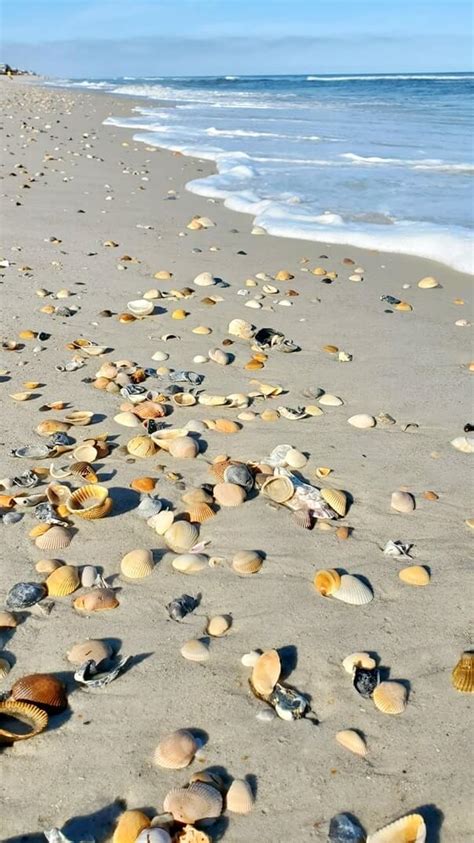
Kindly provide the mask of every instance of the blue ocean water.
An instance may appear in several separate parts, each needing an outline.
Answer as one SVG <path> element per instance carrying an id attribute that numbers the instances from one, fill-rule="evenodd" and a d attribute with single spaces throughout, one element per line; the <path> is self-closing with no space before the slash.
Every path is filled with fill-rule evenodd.
<path id="1" fill-rule="evenodd" d="M 224 198 L 227 207 L 254 215 L 255 223 L 273 234 L 347 244 L 430 257 L 464 271 L 473 272 L 472 226 L 473 222 L 473 112 L 472 97 L 474 74 L 431 74 L 186 78 L 133 78 L 67 81 L 68 85 L 100 89 L 126 96 L 143 97 L 143 105 L 132 109 L 130 118 L 109 118 L 106 123 L 134 128 L 136 140 L 215 161 L 217 174 L 188 183 L 188 189 L 203 196 Z"/>

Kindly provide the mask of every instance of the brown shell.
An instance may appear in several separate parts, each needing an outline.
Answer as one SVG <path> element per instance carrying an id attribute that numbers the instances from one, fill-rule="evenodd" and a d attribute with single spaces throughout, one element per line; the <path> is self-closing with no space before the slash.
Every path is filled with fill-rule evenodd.
<path id="1" fill-rule="evenodd" d="M 79 461 L 71 464 L 69 468 L 71 476 L 79 477 L 83 479 L 92 484 L 97 483 L 98 478 L 90 464 L 84 461 Z"/>
<path id="2" fill-rule="evenodd" d="M 464 693 L 474 693 L 474 652 L 470 651 L 466 651 L 461 656 L 457 664 L 452 672 L 452 683 L 455 689 Z"/>
<path id="3" fill-rule="evenodd" d="M 28 739 L 38 734 L 46 729 L 48 722 L 48 714 L 34 705 L 10 699 L 6 701 L 0 701 L 0 745 Z M 31 727 L 31 731 L 27 733 L 22 731 L 18 733 L 12 730 L 11 724 L 9 729 L 1 728 L 2 716 L 8 718 L 8 721 L 17 720 L 23 723 L 27 723 Z"/>
<path id="4" fill-rule="evenodd" d="M 166 795 L 163 805 L 164 811 L 170 812 L 175 820 L 182 823 L 193 823 L 203 819 L 218 817 L 222 813 L 223 803 L 222 797 L 218 790 L 207 784 L 200 782 L 195 782 L 187 788 L 174 788 Z"/>
<path id="5" fill-rule="evenodd" d="M 151 401 L 145 401 L 133 407 L 133 414 L 143 420 L 161 418 L 166 415 L 166 410 L 161 403 Z"/>
<path id="6" fill-rule="evenodd" d="M 127 810 L 120 816 L 112 839 L 112 843 L 135 843 L 142 830 L 149 828 L 151 823 L 148 817 L 142 812 L 138 810 Z"/>
<path id="7" fill-rule="evenodd" d="M 199 747 L 199 745 L 192 734 L 188 731 L 184 729 L 180 729 L 161 739 L 154 753 L 154 763 L 164 768 L 171 769 L 182 769 L 188 766 L 192 761 Z"/>
<path id="8" fill-rule="evenodd" d="M 77 568 L 71 565 L 62 565 L 52 572 L 48 577 L 45 584 L 48 590 L 48 595 L 52 597 L 61 597 L 66 596 L 74 592 L 79 586 L 80 580 Z"/>
<path id="9" fill-rule="evenodd" d="M 65 688 L 62 682 L 53 675 L 37 673 L 22 677 L 15 682 L 11 690 L 11 698 L 20 702 L 30 703 L 39 707 L 50 713 L 58 713 L 64 710 L 67 706 L 67 700 Z"/>
<path id="10" fill-rule="evenodd" d="M 204 503 L 196 503 L 191 505 L 187 511 L 188 517 L 191 522 L 199 523 L 203 523 L 208 520 L 215 516 L 215 512 L 209 504 L 202 502 Z"/>
<path id="11" fill-rule="evenodd" d="M 14 614 L 8 611 L 0 611 L 0 628 L 15 628 L 18 622 Z"/>
<path id="12" fill-rule="evenodd" d="M 281 663 L 277 650 L 270 650 L 263 653 L 259 658 L 253 668 L 251 679 L 251 684 L 256 693 L 260 696 L 266 698 L 271 694 L 280 676 L 281 670 Z"/>
<path id="13" fill-rule="evenodd" d="M 77 597 L 73 603 L 75 609 L 80 612 L 89 613 L 106 610 L 114 609 L 119 605 L 118 601 L 113 590 L 108 588 L 99 588 Z"/>
<path id="14" fill-rule="evenodd" d="M 130 486 L 134 490 L 139 492 L 148 493 L 152 491 L 155 487 L 157 481 L 154 478 L 145 476 L 146 477 L 138 477 L 131 481 Z"/>
<path id="15" fill-rule="evenodd" d="M 317 572 L 314 579 L 314 585 L 316 589 L 321 595 L 326 597 L 332 594 L 340 588 L 341 578 L 337 571 L 333 569 L 323 570 Z"/>
<path id="16" fill-rule="evenodd" d="M 232 461 L 227 459 L 223 459 L 213 463 L 210 467 L 210 471 L 216 479 L 217 481 L 222 482 L 224 479 L 224 475 L 227 468 L 232 465 Z"/>
<path id="17" fill-rule="evenodd" d="M 219 505 L 227 507 L 233 507 L 242 504 L 246 498 L 246 493 L 244 489 L 236 484 L 223 482 L 215 485 L 213 490 L 214 498 Z"/>

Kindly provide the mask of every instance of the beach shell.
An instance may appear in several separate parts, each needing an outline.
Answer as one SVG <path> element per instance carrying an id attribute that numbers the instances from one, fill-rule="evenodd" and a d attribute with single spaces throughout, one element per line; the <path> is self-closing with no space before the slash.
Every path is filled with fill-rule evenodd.
<path id="1" fill-rule="evenodd" d="M 453 670 L 451 679 L 454 687 L 457 690 L 464 693 L 474 693 L 474 652 L 470 651 L 465 651 L 461 656 L 458 662 Z"/>
<path id="2" fill-rule="evenodd" d="M 158 535 L 164 535 L 173 523 L 174 519 L 174 514 L 169 510 L 163 510 L 155 515 L 147 521 L 147 524 L 153 528 Z"/>
<path id="3" fill-rule="evenodd" d="M 150 575 L 153 571 L 154 566 L 153 559 L 153 555 L 150 550 L 142 549 L 136 549 L 127 553 L 122 559 L 120 565 L 121 574 L 129 579 L 141 579 Z"/>
<path id="4" fill-rule="evenodd" d="M 308 461 L 306 456 L 295 448 L 290 448 L 287 452 L 285 457 L 285 461 L 287 465 L 291 468 L 295 469 L 299 469 L 304 467 Z"/>
<path id="5" fill-rule="evenodd" d="M 238 552 L 233 556 L 232 565 L 233 569 L 240 575 L 245 576 L 257 573 L 261 568 L 263 564 L 263 559 L 261 555 L 258 551 L 250 550 L 243 550 Z"/>
<path id="6" fill-rule="evenodd" d="M 164 535 L 165 542 L 168 548 L 175 552 L 180 554 L 189 551 L 197 542 L 199 535 L 199 530 L 195 525 L 185 521 L 181 520 L 173 523 L 166 531 Z"/>
<path id="7" fill-rule="evenodd" d="M 194 278 L 193 283 L 198 286 L 205 287 L 214 285 L 214 278 L 210 272 L 202 272 Z"/>
<path id="8" fill-rule="evenodd" d="M 105 640 L 95 639 L 90 639 L 75 645 L 67 652 L 67 658 L 69 662 L 76 665 L 80 665 L 89 660 L 93 660 L 98 665 L 103 661 L 109 658 L 113 652 L 112 648 Z"/>
<path id="9" fill-rule="evenodd" d="M 407 692 L 405 686 L 400 683 L 392 681 L 382 681 L 375 689 L 373 693 L 372 698 L 377 709 L 384 713 L 394 715 L 399 715 L 405 710 L 407 702 Z"/>
<path id="10" fill-rule="evenodd" d="M 251 683 L 257 694 L 265 698 L 271 694 L 280 676 L 281 670 L 281 664 L 279 655 L 277 651 L 273 649 L 264 652 L 257 660 L 252 670 Z"/>
<path id="11" fill-rule="evenodd" d="M 365 742 L 356 730 L 346 730 L 338 731 L 335 737 L 337 742 L 345 748 L 357 755 L 365 757 L 367 753 L 367 748 Z"/>
<path id="12" fill-rule="evenodd" d="M 0 611 L 0 629 L 4 629 L 9 628 L 13 629 L 17 626 L 18 622 L 14 614 L 8 611 Z"/>
<path id="13" fill-rule="evenodd" d="M 136 299 L 138 300 L 133 300 L 127 303 L 127 308 L 132 315 L 136 317 L 141 317 L 149 315 L 153 312 L 154 308 L 154 302 L 144 299 Z"/>
<path id="14" fill-rule="evenodd" d="M 118 601 L 113 590 L 109 588 L 95 589 L 85 594 L 79 596 L 73 601 L 73 605 L 76 610 L 80 612 L 89 613 L 114 609 L 119 605 Z"/>
<path id="15" fill-rule="evenodd" d="M 30 582 L 18 582 L 8 592 L 5 602 L 8 609 L 22 609 L 27 608 L 36 604 L 46 596 L 47 592 L 46 588 L 43 584 Z"/>
<path id="16" fill-rule="evenodd" d="M 293 280 L 295 276 L 288 271 L 284 270 L 279 270 L 274 277 L 276 281 L 284 281 Z"/>
<path id="17" fill-rule="evenodd" d="M 474 437 L 461 436 L 451 440 L 451 444 L 455 449 L 464 453 L 474 453 Z"/>
<path id="18" fill-rule="evenodd" d="M 36 431 L 39 435 L 44 436 L 49 436 L 55 433 L 62 432 L 66 432 L 70 429 L 71 425 L 59 420 L 50 419 L 52 420 L 46 420 L 42 422 L 36 427 Z"/>
<path id="19" fill-rule="evenodd" d="M 357 414 L 352 416 L 348 419 L 348 423 L 352 426 L 361 429 L 366 429 L 374 427 L 376 423 L 375 417 L 367 414 Z"/>
<path id="20" fill-rule="evenodd" d="M 402 301 L 395 305 L 395 310 L 403 312 L 410 312 L 414 309 L 413 308 L 410 304 L 404 301 Z"/>
<path id="21" fill-rule="evenodd" d="M 226 807 L 230 812 L 240 814 L 247 814 L 251 812 L 254 804 L 254 800 L 252 791 L 246 780 L 240 779 L 235 779 L 232 783 L 226 795 Z"/>
<path id="22" fill-rule="evenodd" d="M 354 576 L 349 574 L 343 574 L 340 579 L 340 587 L 331 595 L 336 599 L 351 605 L 364 605 L 372 601 L 373 594 L 369 587 L 361 580 Z"/>
<path id="23" fill-rule="evenodd" d="M 131 481 L 130 486 L 132 489 L 141 493 L 150 493 L 154 489 L 156 484 L 156 480 L 151 477 L 145 476 L 143 477 L 138 477 Z"/>
<path id="24" fill-rule="evenodd" d="M 175 320 L 181 320 L 185 319 L 188 315 L 188 313 L 183 309 L 176 309 L 171 312 L 171 318 Z"/>
<path id="25" fill-rule="evenodd" d="M 214 497 L 216 501 L 220 506 L 229 507 L 234 507 L 243 503 L 246 498 L 246 491 L 240 486 L 233 483 L 222 482 L 215 485 L 213 491 Z"/>
<path id="26" fill-rule="evenodd" d="M 10 744 L 16 741 L 25 740 L 30 738 L 40 733 L 46 729 L 48 722 L 48 715 L 37 706 L 9 699 L 5 701 L 0 701 L 0 745 Z M 25 723 L 30 727 L 30 731 L 25 732 L 23 728 L 15 732 L 12 720 L 17 720 L 23 724 Z M 1 727 L 3 718 L 8 718 L 8 728 Z"/>
<path id="27" fill-rule="evenodd" d="M 426 839 L 426 826 L 423 817 L 419 814 L 410 814 L 388 825 L 367 837 L 367 843 L 425 843 Z"/>
<path id="28" fill-rule="evenodd" d="M 252 473 L 246 465 L 242 463 L 232 463 L 226 466 L 223 476 L 224 481 L 228 483 L 236 484 L 242 487 L 247 491 L 251 491 L 254 485 L 254 478 Z"/>
<path id="29" fill-rule="evenodd" d="M 240 431 L 242 426 L 239 423 L 229 419 L 219 418 L 215 420 L 214 428 L 217 432 L 228 434 L 232 434 L 236 433 Z"/>
<path id="30" fill-rule="evenodd" d="M 432 277 L 428 276 L 421 279 L 418 283 L 418 287 L 422 289 L 431 289 L 436 288 L 440 286 L 436 279 Z"/>
<path id="31" fill-rule="evenodd" d="M 296 525 L 304 529 L 311 529 L 313 525 L 313 521 L 311 513 L 308 509 L 304 508 L 294 510 L 293 515 L 293 520 Z"/>
<path id="32" fill-rule="evenodd" d="M 270 476 L 263 484 L 261 488 L 262 493 L 268 498 L 277 503 L 283 504 L 292 498 L 294 494 L 294 486 L 289 478 L 284 476 Z"/>
<path id="33" fill-rule="evenodd" d="M 197 503 L 191 505 L 187 511 L 188 516 L 190 521 L 197 523 L 203 523 L 209 519 L 214 517 L 216 513 L 209 504 L 205 503 Z"/>
<path id="34" fill-rule="evenodd" d="M 204 393 L 200 395 L 199 394 L 198 403 L 207 406 L 221 406 L 227 404 L 227 400 L 226 396 L 222 395 L 212 395 Z"/>
<path id="35" fill-rule="evenodd" d="M 85 480 L 89 483 L 97 483 L 97 476 L 94 471 L 92 467 L 88 462 L 82 461 L 72 463 L 69 467 L 69 474 L 74 477 L 81 478 L 79 479 Z"/>
<path id="36" fill-rule="evenodd" d="M 194 782 L 187 788 L 174 788 L 166 795 L 163 805 L 163 811 L 171 813 L 174 819 L 179 822 L 192 824 L 203 819 L 219 817 L 222 812 L 223 806 L 222 796 L 217 789 L 203 782 Z"/>
<path id="37" fill-rule="evenodd" d="M 228 326 L 228 333 L 239 338 L 247 340 L 251 339 L 255 332 L 254 326 L 250 323 L 244 320 L 240 319 L 233 319 Z"/>
<path id="38" fill-rule="evenodd" d="M 65 549 L 71 542 L 72 537 L 70 532 L 65 528 L 58 525 L 54 525 L 44 534 L 36 538 L 35 543 L 36 547 L 42 550 L 54 550 Z"/>
<path id="39" fill-rule="evenodd" d="M 213 637 L 221 637 L 227 633 L 231 626 L 232 620 L 230 616 L 226 615 L 220 615 L 209 618 L 206 632 Z"/>
<path id="40" fill-rule="evenodd" d="M 10 398 L 17 401 L 21 402 L 26 401 L 31 397 L 32 393 L 31 392 L 23 391 L 25 392 L 21 392 L 10 394 Z"/>
<path id="41" fill-rule="evenodd" d="M 64 684 L 52 674 L 44 674 L 38 673 L 21 677 L 14 684 L 11 689 L 11 698 L 17 701 L 35 705 L 49 713 L 59 713 L 67 707 L 67 699 Z"/>
<path id="42" fill-rule="evenodd" d="M 158 826 L 154 827 L 150 827 L 140 832 L 134 843 L 173 843 L 171 836 L 166 829 Z M 180 835 L 179 842 L 183 839 Z"/>
<path id="43" fill-rule="evenodd" d="M 423 493 L 423 498 L 430 501 L 434 501 L 439 500 L 439 495 L 433 491 L 432 490 L 428 490 Z"/>
<path id="44" fill-rule="evenodd" d="M 232 360 L 232 355 L 228 354 L 219 348 L 214 348 L 209 350 L 208 355 L 211 360 L 219 365 L 226 366 L 230 364 Z"/>
<path id="45" fill-rule="evenodd" d="M 142 458 L 152 457 L 157 451 L 157 446 L 154 441 L 148 436 L 142 434 L 131 439 L 127 444 L 127 449 L 128 453 L 135 457 Z"/>
<path id="46" fill-rule="evenodd" d="M 97 580 L 98 574 L 97 568 L 95 566 L 87 565 L 82 568 L 81 577 L 81 586 L 85 588 L 92 588 Z"/>
<path id="47" fill-rule="evenodd" d="M 212 495 L 208 494 L 203 488 L 200 487 L 196 488 L 192 488 L 186 492 L 182 496 L 182 501 L 187 504 L 205 503 L 212 504 L 213 500 Z"/>
<path id="48" fill-rule="evenodd" d="M 138 810 L 127 810 L 120 816 L 112 838 L 112 843 L 136 843 L 137 837 L 144 829 L 148 829 L 151 823 L 148 817 L 142 812 Z"/>
<path id="49" fill-rule="evenodd" d="M 316 589 L 322 596 L 327 597 L 334 594 L 340 587 L 341 581 L 341 577 L 335 569 L 331 569 L 327 570 L 321 570 L 316 573 L 313 583 Z"/>
<path id="50" fill-rule="evenodd" d="M 346 540 L 349 538 L 351 530 L 348 526 L 342 525 L 341 526 L 337 528 L 336 533 L 337 538 L 340 540 Z"/>
<path id="51" fill-rule="evenodd" d="M 320 491 L 322 497 L 336 513 L 342 517 L 346 514 L 347 504 L 347 499 L 345 494 L 343 491 L 335 489 L 324 488 Z"/>
<path id="52" fill-rule="evenodd" d="M 98 455 L 98 451 L 95 445 L 89 444 L 82 444 L 74 449 L 73 454 L 75 460 L 79 462 L 92 463 L 97 459 Z"/>
<path id="53" fill-rule="evenodd" d="M 93 417 L 94 413 L 91 411 L 73 411 L 65 416 L 64 421 L 69 424 L 75 426 L 84 426 L 89 425 Z"/>
<path id="54" fill-rule="evenodd" d="M 342 663 L 343 668 L 348 674 L 352 675 L 354 667 L 358 666 L 372 671 L 376 666 L 376 662 L 367 652 L 355 652 L 345 657 Z"/>
<path id="55" fill-rule="evenodd" d="M 140 422 L 137 416 L 133 413 L 129 411 L 125 411 L 118 414 L 113 417 L 115 422 L 120 425 L 131 428 L 139 426 Z"/>
<path id="56" fill-rule="evenodd" d="M 194 757 L 200 746 L 192 734 L 192 733 L 184 729 L 179 729 L 161 739 L 156 749 L 153 757 L 154 763 L 161 767 L 168 769 L 182 769 L 188 766 L 193 761 Z"/>
<path id="57" fill-rule="evenodd" d="M 0 681 L 4 679 L 9 673 L 11 669 L 11 665 L 10 664 L 6 659 L 2 658 L 0 658 Z"/>
<path id="58" fill-rule="evenodd" d="M 227 396 L 227 403 L 229 407 L 238 408 L 240 409 L 248 407 L 250 402 L 250 398 L 246 395 L 242 393 L 232 393 Z"/>
<path id="59" fill-rule="evenodd" d="M 193 438 L 189 436 L 184 436 L 172 440 L 169 445 L 169 453 L 174 457 L 180 459 L 194 459 L 199 452 L 199 446 L 197 441 Z"/>
<path id="60" fill-rule="evenodd" d="M 74 491 L 68 498 L 66 502 L 67 510 L 72 514 L 82 518 L 90 520 L 102 518 L 109 514 L 112 508 L 112 500 L 108 495 L 108 491 L 106 488 L 96 484 L 90 484 L 82 487 Z"/>
<path id="61" fill-rule="evenodd" d="M 80 586 L 80 581 L 78 571 L 75 566 L 67 565 L 62 565 L 52 572 L 48 577 L 45 584 L 48 590 L 48 596 L 53 597 L 64 597 L 74 592 Z"/>
<path id="62" fill-rule="evenodd" d="M 159 270 L 161 271 L 157 271 L 154 275 L 154 278 L 158 280 L 169 280 L 173 277 L 173 273 L 169 271 L 163 270 Z"/>
<path id="63" fill-rule="evenodd" d="M 207 567 L 208 563 L 207 557 L 199 554 L 187 553 L 185 554 L 181 554 L 172 560 L 172 567 L 181 573 L 190 574 L 198 573 Z"/>
<path id="64" fill-rule="evenodd" d="M 181 654 L 185 659 L 198 662 L 203 662 L 209 660 L 209 648 L 205 641 L 198 639 L 191 639 L 183 644 L 180 649 Z"/>
<path id="65" fill-rule="evenodd" d="M 391 508 L 398 512 L 405 513 L 412 512 L 415 508 L 415 499 L 410 493 L 402 491 L 394 491 L 391 496 Z"/>
<path id="66" fill-rule="evenodd" d="M 319 403 L 325 406 L 341 406 L 343 403 L 342 399 L 330 393 L 326 393 L 319 398 Z"/>
<path id="67" fill-rule="evenodd" d="M 197 403 L 197 398 L 190 393 L 178 393 L 172 396 L 173 403 L 174 403 L 178 406 L 183 407 L 192 406 Z"/>
<path id="68" fill-rule="evenodd" d="M 424 586 L 428 584 L 430 580 L 430 576 L 428 570 L 422 566 L 414 565 L 405 568 L 399 571 L 399 578 L 406 583 L 415 586 Z"/>

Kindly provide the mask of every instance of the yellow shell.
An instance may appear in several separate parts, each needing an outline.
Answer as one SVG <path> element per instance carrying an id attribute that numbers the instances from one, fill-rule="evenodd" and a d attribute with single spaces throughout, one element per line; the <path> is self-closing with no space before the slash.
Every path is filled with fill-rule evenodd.
<path id="1" fill-rule="evenodd" d="M 323 498 L 336 513 L 342 517 L 346 514 L 347 504 L 347 499 L 345 493 L 341 490 L 325 488 L 321 490 L 321 495 Z"/>
<path id="2" fill-rule="evenodd" d="M 262 361 L 258 360 L 254 357 L 249 361 L 245 364 L 244 368 L 247 370 L 253 371 L 254 370 L 258 370 L 264 368 L 264 364 Z"/>
<path id="3" fill-rule="evenodd" d="M 474 652 L 470 651 L 466 651 L 461 656 L 457 664 L 452 672 L 452 683 L 455 689 L 464 693 L 474 693 Z"/>
<path id="4" fill-rule="evenodd" d="M 204 503 L 196 503 L 191 505 L 187 511 L 189 518 L 191 522 L 199 523 L 203 523 L 208 520 L 215 516 L 215 512 L 209 504 L 202 502 Z"/>
<path id="5" fill-rule="evenodd" d="M 46 712 L 34 705 L 10 699 L 5 701 L 0 701 L 0 745 L 5 744 L 10 744 L 18 740 L 25 740 L 38 734 L 46 729 L 48 722 L 48 716 Z M 32 729 L 25 734 L 24 730 L 16 731 L 12 729 L 11 720 L 17 720 L 23 723 L 27 723 Z M 2 721 L 3 717 L 8 718 L 9 728 L 2 727 Z"/>
<path id="6" fill-rule="evenodd" d="M 186 521 L 180 520 L 173 523 L 166 531 L 164 535 L 164 539 L 167 546 L 176 553 L 183 553 L 189 551 L 197 542 L 199 535 L 198 527 Z"/>
<path id="7" fill-rule="evenodd" d="M 25 391 L 26 392 L 21 392 L 10 394 L 10 398 L 17 401 L 21 402 L 29 400 L 33 392 L 29 392 Z"/>
<path id="8" fill-rule="evenodd" d="M 149 576 L 153 571 L 154 565 L 152 551 L 143 549 L 135 549 L 126 554 L 122 559 L 120 564 L 120 568 L 122 575 L 130 579 L 140 579 Z"/>
<path id="9" fill-rule="evenodd" d="M 382 681 L 375 689 L 373 693 L 372 698 L 377 709 L 384 713 L 394 715 L 398 715 L 403 713 L 406 707 L 407 701 L 407 695 L 406 688 L 400 683 L 393 681 Z"/>
<path id="10" fill-rule="evenodd" d="M 42 550 L 55 550 L 67 548 L 71 541 L 71 534 L 64 527 L 57 525 L 53 525 L 47 532 L 42 535 L 37 537 L 35 541 L 36 547 Z"/>
<path id="11" fill-rule="evenodd" d="M 173 273 L 165 270 L 159 270 L 161 271 L 157 271 L 154 275 L 155 280 L 169 280 L 173 277 Z"/>
<path id="12" fill-rule="evenodd" d="M 339 589 L 341 581 L 341 577 L 335 569 L 331 569 L 327 570 L 321 570 L 316 573 L 314 580 L 314 586 L 322 596 L 326 597 L 335 593 Z"/>
<path id="13" fill-rule="evenodd" d="M 14 614 L 8 611 L 0 611 L 0 628 L 15 628 L 18 622 Z"/>
<path id="14" fill-rule="evenodd" d="M 270 476 L 263 484 L 261 488 L 262 493 L 273 501 L 281 504 L 286 502 L 292 498 L 294 494 L 294 487 L 290 479 L 284 476 Z"/>
<path id="15" fill-rule="evenodd" d="M 220 637 L 226 634 L 230 628 L 232 623 L 231 617 L 227 615 L 219 615 L 213 617 L 209 619 L 206 630 L 208 634 L 214 637 Z"/>
<path id="16" fill-rule="evenodd" d="M 94 415 L 92 411 L 73 411 L 65 416 L 65 422 L 74 426 L 84 426 L 89 425 Z"/>
<path id="17" fill-rule="evenodd" d="M 155 751 L 153 759 L 155 764 L 166 769 L 182 769 L 190 765 L 199 747 L 199 744 L 191 733 L 184 729 L 180 729 L 161 739 Z"/>
<path id="18" fill-rule="evenodd" d="M 59 420 L 50 419 L 52 420 L 46 420 L 42 422 L 37 426 L 36 431 L 39 435 L 46 436 L 59 432 L 66 432 L 70 429 L 71 425 Z"/>
<path id="19" fill-rule="evenodd" d="M 240 814 L 248 814 L 252 810 L 254 803 L 253 793 L 247 781 L 242 779 L 235 779 L 232 783 L 226 795 L 226 807 L 230 812 Z"/>
<path id="20" fill-rule="evenodd" d="M 367 753 L 367 748 L 365 742 L 358 732 L 350 729 L 348 730 L 343 730 L 336 733 L 336 741 L 345 748 L 357 755 L 364 757 Z"/>
<path id="21" fill-rule="evenodd" d="M 198 326 L 194 328 L 193 327 L 192 331 L 194 334 L 201 335 L 208 335 L 212 333 L 212 329 L 206 326 Z"/>
<path id="22" fill-rule="evenodd" d="M 428 571 L 424 566 L 413 565 L 405 568 L 399 571 L 399 578 L 406 583 L 415 586 L 424 586 L 428 584 L 430 580 L 430 576 Z"/>
<path id="23" fill-rule="evenodd" d="M 0 681 L 4 679 L 9 673 L 11 669 L 11 665 L 10 664 L 6 659 L 2 658 L 0 658 Z"/>
<path id="24" fill-rule="evenodd" d="M 237 433 L 241 429 L 241 425 L 239 423 L 232 420 L 223 418 L 215 419 L 215 430 L 219 432 L 228 434 Z"/>
<path id="25" fill-rule="evenodd" d="M 28 329 L 26 330 L 22 330 L 19 334 L 19 338 L 23 340 L 31 340 L 36 338 L 38 333 L 32 330 Z"/>
<path id="26" fill-rule="evenodd" d="M 418 287 L 422 289 L 432 289 L 440 286 L 435 278 L 429 276 L 421 279 L 418 283 Z"/>
<path id="27" fill-rule="evenodd" d="M 25 389 L 29 390 L 33 390 L 37 389 L 40 385 L 40 383 L 35 381 L 28 381 L 23 383 L 23 385 Z"/>
<path id="28" fill-rule="evenodd" d="M 124 812 L 120 817 L 113 835 L 112 843 L 135 843 L 140 832 L 150 827 L 150 820 L 143 812 L 136 810 L 130 810 Z"/>
<path id="29" fill-rule="evenodd" d="M 334 354 L 338 352 L 339 348 L 338 347 L 334 345 L 329 344 L 324 346 L 323 346 L 322 350 L 328 353 Z"/>
<path id="30" fill-rule="evenodd" d="M 107 488 L 96 484 L 91 484 L 82 487 L 74 491 L 66 501 L 66 505 L 70 513 L 86 519 L 97 519 L 106 516 L 110 511 L 112 507 L 112 501 L 108 496 L 108 492 Z"/>
<path id="31" fill-rule="evenodd" d="M 252 550 L 248 551 L 240 551 L 235 554 L 232 561 L 232 567 L 240 575 L 245 576 L 253 574 L 259 571 L 263 564 L 263 558 L 258 552 Z"/>
<path id="32" fill-rule="evenodd" d="M 395 305 L 395 310 L 405 312 L 410 312 L 414 309 L 413 308 L 409 303 L 402 301 Z"/>
<path id="33" fill-rule="evenodd" d="M 46 533 L 50 529 L 50 525 L 46 523 L 41 523 L 36 525 L 30 530 L 28 534 L 30 538 L 35 539 L 40 536 Z"/>
<path id="34" fill-rule="evenodd" d="M 63 564 L 60 560 L 52 559 L 43 559 L 38 561 L 35 565 L 35 570 L 40 573 L 48 574 L 48 575 L 52 573 L 62 566 Z"/>
<path id="35" fill-rule="evenodd" d="M 90 464 L 84 461 L 72 463 L 69 467 L 70 474 L 75 477 L 79 477 L 84 480 L 92 484 L 97 483 L 98 478 Z"/>
<path id="36" fill-rule="evenodd" d="M 49 596 L 61 597 L 66 596 L 72 593 L 79 587 L 80 581 L 78 571 L 75 566 L 67 565 L 62 565 L 52 572 L 48 577 L 46 581 Z"/>
<path id="37" fill-rule="evenodd" d="M 131 481 L 130 486 L 134 490 L 143 493 L 147 493 L 151 492 L 155 488 L 156 482 L 155 478 L 144 476 L 146 477 L 138 477 Z"/>
<path id="38" fill-rule="evenodd" d="M 294 275 L 288 271 L 284 270 L 279 270 L 274 277 L 276 281 L 286 281 L 294 279 Z"/>
<path id="39" fill-rule="evenodd" d="M 268 697 L 272 692 L 280 676 L 281 670 L 281 664 L 278 652 L 273 649 L 265 652 L 258 658 L 253 668 L 251 679 L 251 683 L 255 691 L 262 697 Z"/>
<path id="40" fill-rule="evenodd" d="M 175 309 L 171 314 L 171 318 L 177 320 L 181 320 L 185 319 L 188 315 L 188 313 L 183 309 Z"/>
<path id="41" fill-rule="evenodd" d="M 142 434 L 131 439 L 127 444 L 127 449 L 128 453 L 135 457 L 144 458 L 153 456 L 157 452 L 157 447 L 154 441 L 148 436 Z"/>
<path id="42" fill-rule="evenodd" d="M 367 843 L 425 843 L 426 839 L 426 826 L 423 817 L 418 814 L 410 814 L 388 825 L 367 837 Z"/>
<path id="43" fill-rule="evenodd" d="M 158 535 L 164 535 L 173 523 L 174 519 L 174 515 L 172 511 L 168 510 L 162 510 L 147 521 L 147 524 L 153 528 Z"/>

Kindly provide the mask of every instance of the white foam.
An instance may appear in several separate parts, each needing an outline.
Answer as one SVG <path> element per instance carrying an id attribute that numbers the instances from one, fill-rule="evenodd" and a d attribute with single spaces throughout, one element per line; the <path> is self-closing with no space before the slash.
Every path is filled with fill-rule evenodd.
<path id="1" fill-rule="evenodd" d="M 307 76 L 305 81 L 337 82 L 340 81 L 390 81 L 394 80 L 409 81 L 449 81 L 474 80 L 474 74 L 377 74 L 371 75 L 357 75 L 335 76 L 321 75 L 323 76 Z"/>

